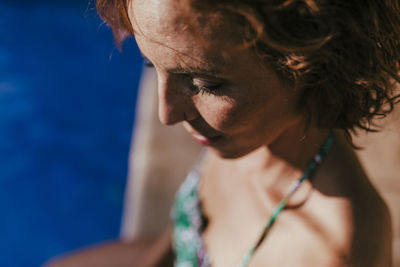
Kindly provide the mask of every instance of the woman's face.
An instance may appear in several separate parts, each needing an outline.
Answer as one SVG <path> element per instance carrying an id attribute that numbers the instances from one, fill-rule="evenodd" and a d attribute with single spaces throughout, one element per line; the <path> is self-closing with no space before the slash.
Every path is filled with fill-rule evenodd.
<path id="1" fill-rule="evenodd" d="M 158 75 L 159 120 L 168 125 L 183 122 L 185 128 L 196 141 L 207 146 L 224 158 L 238 158 L 262 146 L 270 144 L 291 127 L 295 126 L 302 119 L 296 109 L 296 96 L 294 90 L 284 86 L 272 70 L 266 68 L 250 49 L 234 50 L 224 49 L 222 51 L 203 44 L 205 39 L 211 46 L 217 42 L 228 48 L 237 45 L 238 36 L 235 36 L 235 26 L 233 22 L 205 16 L 195 35 L 183 25 L 179 9 L 176 5 L 177 0 L 132 0 L 129 7 L 129 13 L 138 45 L 142 53 L 154 66 Z"/>

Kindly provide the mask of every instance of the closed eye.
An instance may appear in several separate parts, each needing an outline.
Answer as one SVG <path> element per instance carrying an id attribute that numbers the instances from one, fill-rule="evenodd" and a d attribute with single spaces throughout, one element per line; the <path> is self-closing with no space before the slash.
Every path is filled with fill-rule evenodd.
<path id="1" fill-rule="evenodd" d="M 191 85 L 191 90 L 195 92 L 196 94 L 198 93 L 212 95 L 217 95 L 215 96 L 221 95 L 221 88 L 222 84 L 213 85 L 209 85 L 205 86 L 206 85 L 200 85 L 192 82 Z"/>
<path id="2" fill-rule="evenodd" d="M 225 82 L 219 79 L 214 78 L 210 78 L 208 79 L 204 78 L 192 77 L 190 83 L 191 81 L 191 86 L 194 92 L 199 93 L 218 96 L 222 95 L 222 90 L 220 89 L 224 87 Z"/>

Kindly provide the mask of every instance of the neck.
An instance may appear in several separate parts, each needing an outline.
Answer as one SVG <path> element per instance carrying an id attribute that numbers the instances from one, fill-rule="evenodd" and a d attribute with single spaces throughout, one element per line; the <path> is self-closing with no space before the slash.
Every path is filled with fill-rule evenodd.
<path id="1" fill-rule="evenodd" d="M 329 135 L 329 130 L 325 130 L 310 126 L 305 132 L 303 127 L 296 126 L 289 128 L 271 142 L 242 157 L 235 159 L 225 159 L 211 154 L 207 161 L 208 162 L 204 177 L 218 177 L 219 179 L 205 179 L 216 187 L 220 186 L 224 188 L 238 187 L 249 188 L 253 194 L 260 194 L 267 197 L 271 208 L 285 197 L 291 185 L 300 178 Z M 307 198 L 312 187 L 311 182 L 307 180 L 291 199 L 287 206 L 296 206 L 304 202 Z"/>
<path id="2" fill-rule="evenodd" d="M 237 166 L 241 166 L 241 170 L 262 171 L 270 169 L 277 165 L 281 170 L 289 168 L 294 171 L 303 172 L 316 154 L 326 139 L 329 134 L 329 130 L 319 128 L 315 126 L 310 126 L 305 131 L 303 125 L 296 124 L 288 128 L 270 143 L 263 146 L 236 160 L 229 160 Z"/>
<path id="3" fill-rule="evenodd" d="M 294 127 L 290 128 L 281 135 L 272 143 L 268 145 L 265 149 L 267 149 L 271 155 L 278 158 L 294 167 L 303 171 L 305 170 L 312 159 L 318 152 L 320 148 L 328 137 L 330 131 L 326 129 L 322 129 L 315 126 L 310 126 L 305 132 L 302 127 Z"/>

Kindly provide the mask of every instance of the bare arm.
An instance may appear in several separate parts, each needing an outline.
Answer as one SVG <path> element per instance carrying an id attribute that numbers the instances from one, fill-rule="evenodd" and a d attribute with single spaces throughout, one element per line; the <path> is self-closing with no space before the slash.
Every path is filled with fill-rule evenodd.
<path id="1" fill-rule="evenodd" d="M 135 240 L 131 242 L 111 241 L 78 250 L 55 258 L 44 264 L 43 267 L 113 267 L 155 267 L 153 266 L 164 267 L 173 266 L 173 256 L 171 244 L 171 232 L 168 228 L 160 237 L 153 239 L 139 240 Z"/>

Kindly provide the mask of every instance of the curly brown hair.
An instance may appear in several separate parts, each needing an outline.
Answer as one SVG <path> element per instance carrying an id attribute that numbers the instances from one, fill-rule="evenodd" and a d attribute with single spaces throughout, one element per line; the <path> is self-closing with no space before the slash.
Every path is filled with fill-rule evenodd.
<path id="1" fill-rule="evenodd" d="M 394 0 L 229 0 L 180 0 L 185 14 L 206 14 L 210 12 L 222 14 L 238 21 L 246 28 L 246 46 L 250 45 L 261 59 L 273 67 L 284 80 L 289 80 L 300 93 L 299 108 L 307 114 L 308 121 L 315 120 L 318 126 L 325 128 L 339 128 L 345 130 L 347 134 L 357 128 L 373 131 L 371 120 L 377 116 L 385 116 L 393 110 L 394 105 L 400 96 L 395 88 L 400 82 L 399 68 L 400 64 L 400 0 Z M 99 16 L 111 26 L 118 45 L 129 35 L 134 33 L 128 17 L 128 0 L 97 0 L 96 4 Z"/>

